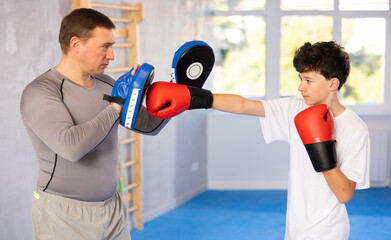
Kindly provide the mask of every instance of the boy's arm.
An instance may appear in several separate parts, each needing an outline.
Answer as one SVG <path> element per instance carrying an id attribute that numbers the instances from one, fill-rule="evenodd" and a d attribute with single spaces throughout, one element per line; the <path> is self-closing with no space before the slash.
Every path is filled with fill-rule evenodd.
<path id="1" fill-rule="evenodd" d="M 326 171 L 323 172 L 323 174 L 329 187 L 337 198 L 340 203 L 345 203 L 349 202 L 352 198 L 354 194 L 356 186 L 356 182 L 350 180 L 342 173 L 338 167 L 337 167 L 330 170 Z"/>
<path id="2" fill-rule="evenodd" d="M 200 88 L 167 82 L 154 82 L 147 91 L 146 103 L 148 111 L 151 115 L 161 119 L 165 119 L 173 117 L 187 110 L 204 108 L 206 109 L 211 107 L 217 110 L 233 113 L 251 115 L 265 117 L 264 105 L 261 101 L 249 100 L 238 95 L 226 94 L 212 94 L 211 91 Z"/>
<path id="3" fill-rule="evenodd" d="M 345 203 L 350 201 L 354 194 L 356 183 L 348 179 L 337 166 L 337 157 L 334 136 L 333 137 L 334 123 L 333 118 L 326 104 L 319 104 L 308 108 L 297 114 L 294 120 L 297 129 L 300 137 L 304 144 L 315 171 L 322 172 L 328 185 L 340 203 Z"/>
<path id="4" fill-rule="evenodd" d="M 212 108 L 216 110 L 237 114 L 241 114 L 265 117 L 264 105 L 263 105 L 262 101 L 250 100 L 238 95 L 228 94 L 213 94 L 213 103 Z"/>

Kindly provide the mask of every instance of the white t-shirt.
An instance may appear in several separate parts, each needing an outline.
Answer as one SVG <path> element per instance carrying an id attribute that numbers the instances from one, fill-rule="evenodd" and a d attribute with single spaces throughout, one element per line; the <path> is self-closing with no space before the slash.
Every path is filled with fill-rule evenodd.
<path id="1" fill-rule="evenodd" d="M 340 204 L 328 185 L 322 173 L 317 173 L 314 169 L 304 146 L 299 136 L 294 123 L 294 117 L 303 110 L 309 107 L 305 103 L 304 99 L 293 97 L 289 98 L 282 98 L 263 102 L 265 109 L 265 117 L 260 119 L 263 133 L 266 143 L 276 140 L 282 140 L 290 143 L 290 160 L 285 240 L 312 239 L 320 240 L 325 239 L 335 240 L 348 239 L 350 228 L 347 212 L 344 204 Z M 346 108 L 342 114 L 334 118 L 334 139 L 336 140 L 337 164 L 341 171 L 351 180 L 357 182 L 356 189 L 369 188 L 369 158 L 370 150 L 368 129 L 365 123 L 350 109 Z"/>

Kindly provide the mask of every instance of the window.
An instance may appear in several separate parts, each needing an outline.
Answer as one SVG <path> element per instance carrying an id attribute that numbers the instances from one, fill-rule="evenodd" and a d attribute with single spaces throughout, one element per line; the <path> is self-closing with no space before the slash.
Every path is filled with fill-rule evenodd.
<path id="1" fill-rule="evenodd" d="M 351 73 L 340 93 L 343 104 L 359 106 L 363 109 L 391 109 L 391 91 L 385 91 L 391 85 L 391 68 L 384 67 L 391 62 L 391 36 L 385 34 L 391 31 L 391 14 L 389 0 L 269 0 L 214 0 L 213 23 L 214 46 L 216 57 L 216 64 L 213 77 L 213 88 L 214 92 L 235 93 L 249 97 L 264 98 L 274 98 L 284 96 L 300 95 L 297 89 L 299 82 L 298 75 L 293 66 L 292 61 L 295 50 L 306 42 L 328 41 L 334 40 L 341 44 L 350 55 L 351 59 Z"/>
<path id="2" fill-rule="evenodd" d="M 298 10 L 332 10 L 333 8 L 334 0 L 281 0 L 281 7 L 280 5 L 281 10 L 287 11 Z"/>
<path id="3" fill-rule="evenodd" d="M 341 93 L 346 104 L 384 104 L 384 74 L 385 70 L 384 66 L 385 46 L 385 18 L 342 18 L 342 43 L 346 50 L 350 53 L 351 67 L 351 72 L 348 80 L 341 90 Z"/>
<path id="4" fill-rule="evenodd" d="M 332 40 L 332 31 L 333 19 L 329 16 L 300 16 L 295 15 L 291 16 L 284 16 L 281 18 L 280 49 L 280 94 L 283 96 L 295 95 L 299 97 L 301 96 L 298 90 L 299 79 L 298 78 L 298 74 L 294 68 L 292 62 L 294 55 L 296 49 L 306 42 L 315 42 L 320 39 L 329 41 Z"/>
<path id="5" fill-rule="evenodd" d="M 215 79 L 222 79 L 222 81 L 214 81 L 214 89 L 228 93 L 234 93 L 243 95 L 260 96 L 265 95 L 265 22 L 262 17 L 250 16 L 223 16 L 214 18 L 214 33 L 215 39 L 221 47 L 220 56 L 217 61 L 217 65 L 214 71 Z"/>
<path id="6" fill-rule="evenodd" d="M 371 0 L 339 0 L 339 10 L 350 10 L 355 11 L 359 10 L 366 11 L 385 11 L 389 10 L 389 0 L 375 0 L 377 1 Z"/>

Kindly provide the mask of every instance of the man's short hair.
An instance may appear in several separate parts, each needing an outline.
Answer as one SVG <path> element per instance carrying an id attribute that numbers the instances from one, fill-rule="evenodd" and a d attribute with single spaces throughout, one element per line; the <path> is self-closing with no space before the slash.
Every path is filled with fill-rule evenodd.
<path id="1" fill-rule="evenodd" d="M 66 54 L 70 46 L 70 39 L 75 36 L 84 39 L 89 39 L 93 30 L 97 27 L 103 27 L 109 29 L 114 29 L 115 27 L 114 23 L 105 15 L 95 10 L 88 8 L 81 8 L 79 9 L 75 9 L 62 20 L 60 29 L 59 34 L 59 42 L 63 53 Z"/>
<path id="2" fill-rule="evenodd" d="M 300 73 L 310 71 L 314 71 L 318 72 L 327 79 L 338 78 L 340 82 L 338 89 L 339 91 L 344 83 L 345 83 L 350 72 L 350 58 L 348 53 L 343 50 L 345 49 L 334 41 L 329 41 L 327 42 L 318 42 L 314 44 L 307 42 L 302 46 L 296 50 L 295 55 L 293 60 L 293 64 L 296 70 Z"/>

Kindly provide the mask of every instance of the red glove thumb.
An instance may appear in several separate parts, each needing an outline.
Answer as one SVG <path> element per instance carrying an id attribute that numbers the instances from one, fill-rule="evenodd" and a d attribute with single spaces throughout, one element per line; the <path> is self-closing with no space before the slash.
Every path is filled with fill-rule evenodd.
<path id="1" fill-rule="evenodd" d="M 315 105 L 297 114 L 294 120 L 296 127 L 301 138 L 304 144 L 309 144 L 319 142 L 323 142 L 333 140 L 333 130 L 334 126 L 333 119 L 332 115 L 328 109 L 326 104 L 318 104 L 320 105 Z"/>

